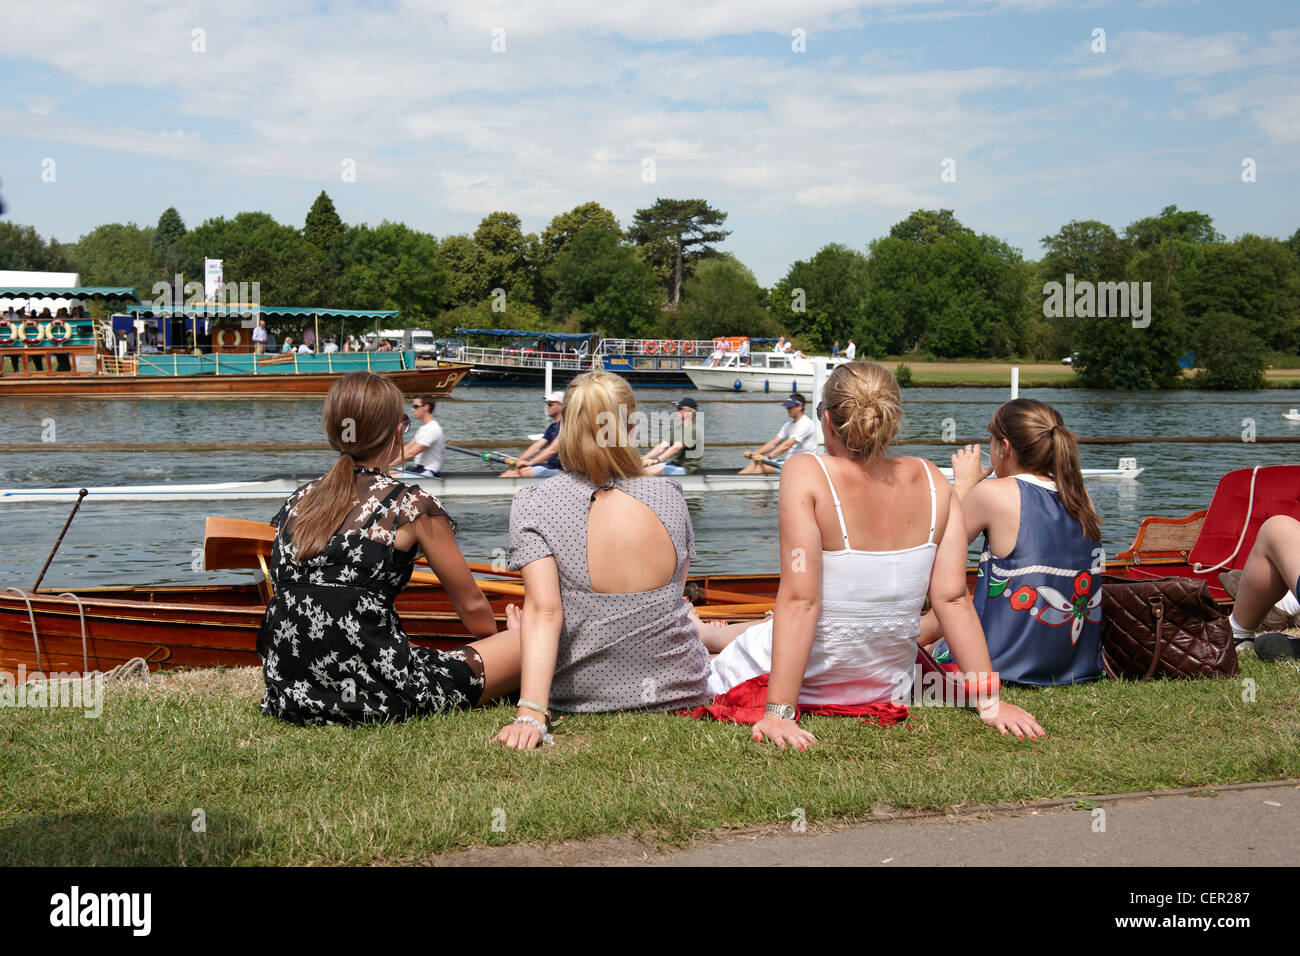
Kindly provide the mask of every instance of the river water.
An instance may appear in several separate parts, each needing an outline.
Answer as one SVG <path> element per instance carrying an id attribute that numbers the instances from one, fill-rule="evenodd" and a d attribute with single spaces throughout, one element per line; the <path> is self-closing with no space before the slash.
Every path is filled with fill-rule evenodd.
<path id="1" fill-rule="evenodd" d="M 315 474 L 327 469 L 336 457 L 331 452 L 80 452 L 82 443 L 321 441 L 320 400 L 238 401 L 0 399 L 0 487 L 86 486 L 243 480 L 276 473 Z M 1152 514 L 1176 516 L 1207 506 L 1218 478 L 1230 469 L 1300 460 L 1300 445 L 1244 442 L 1242 420 L 1252 420 L 1258 436 L 1300 435 L 1300 424 L 1284 421 L 1281 413 L 1300 404 L 1300 390 L 1235 393 L 1178 392 L 1124 393 L 1063 389 L 1026 389 L 1021 394 L 1055 404 L 1074 433 L 1083 436 L 1225 436 L 1232 440 L 1222 444 L 1136 443 L 1082 446 L 1083 467 L 1114 467 L 1120 457 L 1135 457 L 1146 470 L 1138 480 L 1091 480 L 1088 485 L 1102 518 L 1104 544 L 1111 555 L 1129 544 L 1142 517 Z M 249 580 L 251 574 L 194 571 L 207 514 L 265 520 L 279 508 L 268 502 L 86 503 L 74 520 L 42 588 L 139 583 L 187 583 Z M 696 535 L 697 573 L 775 572 L 778 568 L 775 492 L 688 497 Z M 948 465 L 949 449 L 907 444 L 916 439 L 987 439 L 986 426 L 993 411 L 1009 394 L 1002 388 L 905 388 L 905 423 L 894 454 L 917 455 Z M 435 411 L 450 441 L 489 440 L 518 443 L 547 424 L 538 390 L 518 388 L 462 388 Z M 709 441 L 745 441 L 755 447 L 773 436 L 787 417 L 774 395 L 691 392 L 700 404 L 705 467 L 741 467 L 740 448 L 708 447 Z M 0 585 L 31 587 L 71 507 L 60 505 L 0 505 Z M 509 498 L 444 500 L 458 522 L 461 547 L 469 560 L 491 561 L 494 549 L 508 548 Z M 638 395 L 643 411 L 667 413 L 678 391 L 648 388 Z M 10 445 L 40 442 L 52 419 L 56 441 L 37 452 L 14 452 Z M 481 470 L 482 462 L 448 452 L 447 470 Z"/>

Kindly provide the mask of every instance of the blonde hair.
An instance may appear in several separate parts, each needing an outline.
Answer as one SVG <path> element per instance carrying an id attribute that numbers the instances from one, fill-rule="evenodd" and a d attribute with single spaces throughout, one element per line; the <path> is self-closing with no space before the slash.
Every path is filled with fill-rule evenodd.
<path id="1" fill-rule="evenodd" d="M 357 501 L 354 468 L 357 462 L 373 458 L 394 444 L 404 405 L 403 396 L 397 386 L 387 378 L 367 371 L 358 371 L 343 376 L 334 383 L 325 400 L 322 417 L 325 434 L 331 446 L 341 453 L 333 466 L 301 499 L 288 540 L 293 544 L 295 561 L 303 562 L 319 554 Z"/>
<path id="2" fill-rule="evenodd" d="M 899 428 L 902 420 L 901 394 L 895 377 L 881 365 L 866 359 L 840 364 L 831 374 L 823 387 L 822 400 L 834 430 L 854 458 L 869 463 L 883 457 Z"/>
<path id="3" fill-rule="evenodd" d="M 1084 487 L 1078 454 L 1077 438 L 1064 427 L 1063 418 L 1053 407 L 1035 399 L 1018 398 L 1004 404 L 996 411 L 987 429 L 995 440 L 1008 440 L 1021 467 L 1030 472 L 1050 477 L 1055 481 L 1060 500 L 1067 513 L 1080 523 L 1086 538 L 1100 541 L 1100 520 Z"/>
<path id="4" fill-rule="evenodd" d="M 563 467 L 568 471 L 584 475 L 598 485 L 606 485 L 615 478 L 626 479 L 645 475 L 641 458 L 629 433 L 636 413 L 636 400 L 627 381 L 617 374 L 604 371 L 593 371 L 575 377 L 567 387 L 562 404 L 562 423 L 559 436 L 558 453 Z"/>

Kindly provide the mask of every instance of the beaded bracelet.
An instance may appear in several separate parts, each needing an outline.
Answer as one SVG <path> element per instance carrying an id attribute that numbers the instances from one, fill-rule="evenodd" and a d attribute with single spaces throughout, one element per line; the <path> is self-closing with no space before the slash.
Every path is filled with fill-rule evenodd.
<path id="1" fill-rule="evenodd" d="M 536 728 L 541 734 L 543 744 L 553 744 L 554 742 L 552 735 L 546 732 L 546 726 L 534 718 L 527 716 L 519 716 L 512 722 L 515 724 L 525 724 Z"/>

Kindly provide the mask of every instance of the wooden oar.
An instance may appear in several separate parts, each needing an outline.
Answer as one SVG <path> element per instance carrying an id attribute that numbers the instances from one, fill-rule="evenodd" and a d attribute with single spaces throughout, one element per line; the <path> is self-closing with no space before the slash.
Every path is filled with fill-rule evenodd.
<path id="1" fill-rule="evenodd" d="M 782 468 L 782 462 L 763 456 L 757 454 L 753 452 L 745 452 L 744 457 L 758 463 L 771 466 L 779 470 Z"/>
<path id="2" fill-rule="evenodd" d="M 204 567 L 207 571 L 226 569 L 259 569 L 261 565 L 259 558 L 264 559 L 270 556 L 276 532 L 275 528 L 267 522 L 210 516 L 205 521 L 204 550 Z"/>
<path id="3" fill-rule="evenodd" d="M 475 579 L 483 593 L 520 597 L 524 595 L 524 585 L 497 581 L 487 581 Z M 411 583 L 425 584 L 437 586 L 441 586 L 441 580 L 431 571 L 416 571 L 412 573 Z"/>
<path id="4" fill-rule="evenodd" d="M 517 463 L 517 459 L 511 458 L 492 452 L 481 452 L 453 445 L 447 444 L 445 449 L 465 454 L 470 455 L 486 462 L 504 464 L 510 467 L 514 467 Z"/>
<path id="5" fill-rule="evenodd" d="M 32 588 L 32 593 L 36 593 L 68 529 L 84 498 L 89 493 L 87 488 L 82 488 L 79 492 L 77 499 L 53 547 Z M 35 633 L 35 624 L 33 624 L 33 633 Z"/>

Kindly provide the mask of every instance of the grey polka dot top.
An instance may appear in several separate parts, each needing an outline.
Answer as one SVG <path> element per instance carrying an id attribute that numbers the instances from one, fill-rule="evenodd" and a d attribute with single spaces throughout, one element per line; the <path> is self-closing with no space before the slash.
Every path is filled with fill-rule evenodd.
<path id="1" fill-rule="evenodd" d="M 611 486 L 643 502 L 661 519 L 673 543 L 677 558 L 673 580 L 659 589 L 636 593 L 599 593 L 592 590 L 587 565 L 588 506 L 598 486 L 587 477 L 566 472 L 518 492 L 513 501 L 510 522 L 510 569 L 517 570 L 543 557 L 552 556 L 558 567 L 563 618 L 550 701 L 552 711 L 595 712 L 638 709 L 675 709 L 708 703 L 707 683 L 709 655 L 688 615 L 689 606 L 683 597 L 683 577 L 694 554 L 693 529 L 680 484 L 657 476 L 614 481 Z"/>

